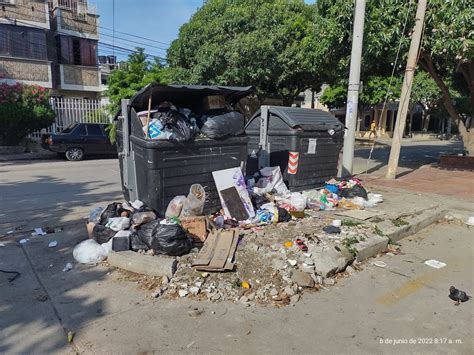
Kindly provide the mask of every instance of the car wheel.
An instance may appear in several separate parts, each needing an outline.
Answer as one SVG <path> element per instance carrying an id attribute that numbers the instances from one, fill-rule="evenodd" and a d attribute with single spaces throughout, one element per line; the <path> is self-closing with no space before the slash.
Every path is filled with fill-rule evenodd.
<path id="1" fill-rule="evenodd" d="M 76 147 L 72 148 L 68 148 L 65 153 L 67 160 L 72 161 L 78 161 L 82 160 L 84 156 L 84 152 L 83 149 Z"/>

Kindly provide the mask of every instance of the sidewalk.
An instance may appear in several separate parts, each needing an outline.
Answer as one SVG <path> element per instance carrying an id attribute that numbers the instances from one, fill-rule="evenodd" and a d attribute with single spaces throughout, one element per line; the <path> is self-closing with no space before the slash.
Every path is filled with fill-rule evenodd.
<path id="1" fill-rule="evenodd" d="M 372 174 L 361 174 L 357 176 L 365 183 L 363 184 L 372 187 L 379 187 L 392 188 L 411 191 L 418 193 L 429 193 L 447 196 L 454 198 L 470 201 L 474 201 L 474 172 L 469 171 L 451 170 L 440 169 L 436 164 L 431 165 L 425 165 L 394 180 L 388 180 L 379 172 Z"/>
<path id="2" fill-rule="evenodd" d="M 14 154 L 0 154 L 0 162 L 18 161 L 39 160 L 43 160 L 58 159 L 58 155 L 56 153 L 45 150 L 42 150 L 38 152 L 29 152 Z"/>

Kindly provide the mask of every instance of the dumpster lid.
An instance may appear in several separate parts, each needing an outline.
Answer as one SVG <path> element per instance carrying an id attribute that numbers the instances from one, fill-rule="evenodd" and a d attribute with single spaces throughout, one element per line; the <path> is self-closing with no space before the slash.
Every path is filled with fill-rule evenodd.
<path id="1" fill-rule="evenodd" d="M 293 107 L 273 106 L 269 106 L 269 114 L 278 117 L 290 127 L 295 129 L 300 128 L 306 131 L 318 131 L 332 129 L 338 131 L 343 129 L 343 124 L 334 116 L 330 113 L 319 109 L 312 109 Z M 257 117 L 260 117 L 260 108 L 250 120 L 247 126 Z"/>
<path id="2" fill-rule="evenodd" d="M 194 85 L 183 85 L 179 84 L 167 85 L 153 83 L 144 87 L 130 99 L 130 105 L 139 110 L 146 110 L 148 106 L 148 101 L 151 95 L 154 104 L 164 101 L 169 101 L 179 107 L 192 107 L 200 104 L 204 97 L 212 95 L 223 95 L 229 104 L 234 104 L 243 98 L 253 93 L 254 89 L 252 86 L 243 87 L 233 86 Z"/>

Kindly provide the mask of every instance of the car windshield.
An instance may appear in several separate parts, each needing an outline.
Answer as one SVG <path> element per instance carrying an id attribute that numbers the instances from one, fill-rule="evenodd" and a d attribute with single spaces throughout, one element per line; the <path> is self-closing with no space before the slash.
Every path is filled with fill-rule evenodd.
<path id="1" fill-rule="evenodd" d="M 78 124 L 77 123 L 73 123 L 71 124 L 61 131 L 61 133 L 71 133 L 73 130 Z"/>

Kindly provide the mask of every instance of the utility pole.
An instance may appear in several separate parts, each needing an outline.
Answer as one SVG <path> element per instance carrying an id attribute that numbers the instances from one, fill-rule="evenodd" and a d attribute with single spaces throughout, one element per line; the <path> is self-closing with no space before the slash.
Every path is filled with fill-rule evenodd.
<path id="1" fill-rule="evenodd" d="M 352 46 L 350 70 L 348 89 L 345 122 L 347 129 L 345 133 L 344 140 L 342 163 L 342 176 L 347 177 L 352 175 L 355 138 L 355 132 L 358 108 L 358 101 L 360 82 L 360 77 L 361 59 L 363 39 L 366 1 L 364 0 L 355 0 L 355 9 Z"/>
<path id="2" fill-rule="evenodd" d="M 401 145 L 401 141 L 403 137 L 410 98 L 419 49 L 424 22 L 427 0 L 419 0 L 417 6 L 414 29 L 412 35 L 404 78 L 401 91 L 400 99 L 396 121 L 396 126 L 394 130 L 390 154 L 386 176 L 387 179 L 395 179 L 399 160 Z"/>

